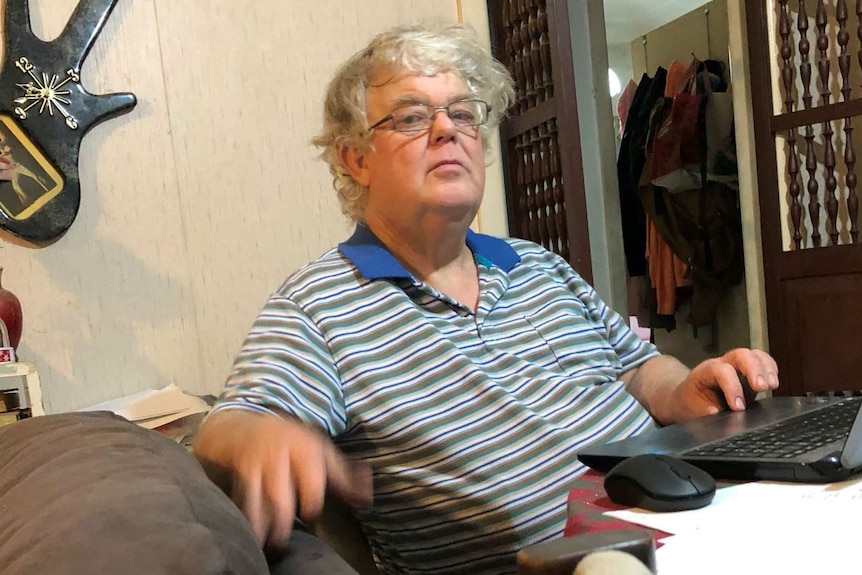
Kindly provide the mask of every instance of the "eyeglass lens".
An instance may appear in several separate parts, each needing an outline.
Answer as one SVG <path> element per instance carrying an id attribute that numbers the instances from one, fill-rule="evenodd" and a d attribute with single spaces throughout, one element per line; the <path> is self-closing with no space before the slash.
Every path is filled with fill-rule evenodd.
<path id="1" fill-rule="evenodd" d="M 463 127 L 470 127 L 483 124 L 487 121 L 488 107 L 485 102 L 478 100 L 466 100 L 454 102 L 444 107 L 436 107 L 420 104 L 406 106 L 395 109 L 392 113 L 393 128 L 399 131 L 416 131 L 429 128 L 433 124 L 435 111 L 445 110 L 449 117 L 456 126 Z"/>

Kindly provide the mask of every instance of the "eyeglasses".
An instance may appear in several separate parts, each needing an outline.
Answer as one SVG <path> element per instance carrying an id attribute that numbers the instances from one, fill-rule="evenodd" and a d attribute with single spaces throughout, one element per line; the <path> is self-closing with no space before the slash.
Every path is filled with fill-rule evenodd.
<path id="1" fill-rule="evenodd" d="M 444 106 L 433 106 L 422 104 L 412 104 L 396 108 L 388 115 L 370 127 L 369 131 L 374 130 L 391 121 L 393 130 L 401 132 L 414 132 L 426 130 L 432 126 L 437 111 L 445 110 L 448 116 L 457 127 L 472 127 L 482 125 L 488 121 L 490 106 L 481 99 L 456 101 Z"/>

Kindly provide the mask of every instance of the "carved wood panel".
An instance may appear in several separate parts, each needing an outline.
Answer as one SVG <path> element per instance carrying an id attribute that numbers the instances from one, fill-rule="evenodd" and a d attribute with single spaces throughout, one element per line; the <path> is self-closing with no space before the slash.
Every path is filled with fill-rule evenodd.
<path id="1" fill-rule="evenodd" d="M 862 389 L 862 380 L 845 376 L 862 371 L 862 355 L 858 351 L 861 338 L 854 319 L 862 317 L 862 250 L 858 229 L 859 214 L 857 156 L 861 144 L 857 118 L 862 114 L 862 0 L 851 3 L 844 0 L 761 0 L 747 4 L 747 24 L 751 64 L 752 96 L 761 216 L 762 244 L 770 350 L 778 362 L 782 380 L 781 393 L 793 395 Z"/>
<path id="2" fill-rule="evenodd" d="M 503 144 L 503 164 L 510 235 L 533 241 L 562 256 L 588 281 L 593 282 L 583 177 L 567 7 L 565 0 L 489 0 L 488 5 L 494 54 L 512 73 L 516 83 L 517 101 L 501 125 Z"/>

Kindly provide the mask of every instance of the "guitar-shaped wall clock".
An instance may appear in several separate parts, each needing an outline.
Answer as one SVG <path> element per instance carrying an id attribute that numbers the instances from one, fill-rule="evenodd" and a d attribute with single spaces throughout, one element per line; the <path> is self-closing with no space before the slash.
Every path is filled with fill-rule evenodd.
<path id="1" fill-rule="evenodd" d="M 76 217 L 81 197 L 78 164 L 82 139 L 91 128 L 106 120 L 131 110 L 137 104 L 134 94 L 93 95 L 82 86 L 81 66 L 118 0 L 81 0 L 60 36 L 48 43 L 40 39 L 32 32 L 28 0 L 5 0 L 2 67 L 0 71 L 0 228 L 35 246 L 44 246 L 57 240 L 69 229 Z"/>

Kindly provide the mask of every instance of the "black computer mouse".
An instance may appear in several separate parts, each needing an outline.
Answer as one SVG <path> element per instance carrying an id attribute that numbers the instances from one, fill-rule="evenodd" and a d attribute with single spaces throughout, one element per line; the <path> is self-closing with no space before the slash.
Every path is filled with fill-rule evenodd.
<path id="1" fill-rule="evenodd" d="M 642 454 L 624 460 L 611 469 L 605 477 L 604 486 L 608 497 L 617 504 L 634 507 L 638 507 L 657 512 L 666 512 L 696 509 L 708 505 L 715 495 L 716 485 L 713 477 L 698 467 L 676 458 L 659 454 Z"/>

